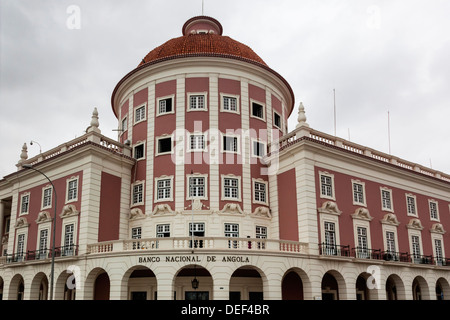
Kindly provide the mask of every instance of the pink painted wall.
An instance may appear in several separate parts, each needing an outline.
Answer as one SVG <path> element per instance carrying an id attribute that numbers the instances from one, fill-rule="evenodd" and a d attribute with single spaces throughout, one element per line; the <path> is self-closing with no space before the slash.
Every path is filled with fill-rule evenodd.
<path id="1" fill-rule="evenodd" d="M 291 169 L 277 175 L 279 213 L 279 223 L 280 239 L 285 240 L 298 241 L 299 237 L 298 232 L 297 200 L 296 185 L 296 178 L 295 169 Z"/>
<path id="2" fill-rule="evenodd" d="M 436 221 L 431 220 L 428 205 L 429 196 L 411 192 L 407 190 L 348 175 L 333 171 L 323 169 L 315 167 L 316 183 L 317 206 L 321 207 L 323 203 L 328 200 L 320 198 L 320 187 L 319 170 L 328 172 L 334 175 L 336 202 L 342 213 L 339 218 L 340 235 L 341 245 L 348 245 L 352 248 L 356 246 L 354 242 L 353 220 L 351 216 L 359 206 L 353 204 L 352 179 L 358 180 L 365 183 L 365 191 L 367 208 L 374 219 L 370 222 L 371 234 L 371 248 L 384 250 L 382 227 L 381 221 L 388 212 L 382 210 L 381 203 L 381 196 L 380 187 L 386 187 L 392 190 L 392 197 L 394 212 L 400 224 L 397 228 L 398 243 L 396 243 L 397 251 L 402 252 L 410 252 L 409 239 L 407 225 L 414 216 L 407 216 L 406 199 L 406 194 L 409 193 L 416 195 L 418 218 L 421 222 L 424 228 L 421 233 L 423 250 L 422 255 L 435 255 L 432 249 L 432 243 L 430 230 L 432 226 Z M 438 201 L 440 222 L 447 231 L 450 227 L 450 221 L 449 202 L 435 198 L 433 199 Z M 449 256 L 450 252 L 450 236 L 447 232 L 443 237 L 444 242 L 445 256 Z M 320 243 L 324 240 L 320 238 Z"/>

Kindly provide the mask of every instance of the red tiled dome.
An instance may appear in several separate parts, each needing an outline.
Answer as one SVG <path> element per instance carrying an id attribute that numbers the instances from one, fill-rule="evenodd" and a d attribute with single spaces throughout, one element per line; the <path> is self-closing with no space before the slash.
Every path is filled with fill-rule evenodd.
<path id="1" fill-rule="evenodd" d="M 249 47 L 227 36 L 222 36 L 222 27 L 218 21 L 209 17 L 202 16 L 189 19 L 183 26 L 183 36 L 169 40 L 165 43 L 149 52 L 144 58 L 138 66 L 148 63 L 163 59 L 188 56 L 220 56 L 253 61 L 267 66 L 263 60 Z"/>

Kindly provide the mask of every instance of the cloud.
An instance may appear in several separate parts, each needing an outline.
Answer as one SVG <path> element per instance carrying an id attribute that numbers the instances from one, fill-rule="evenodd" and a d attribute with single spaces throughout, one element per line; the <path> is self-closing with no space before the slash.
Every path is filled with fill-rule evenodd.
<path id="1" fill-rule="evenodd" d="M 387 110 L 390 112 L 392 153 L 413 162 L 429 166 L 431 158 L 433 168 L 450 173 L 449 126 L 445 123 L 450 117 L 450 63 L 450 37 L 441 30 L 450 30 L 447 14 L 450 10 L 450 3 L 443 1 L 428 3 L 421 1 L 398 2 L 392 1 L 306 1 L 282 0 L 274 2 L 266 0 L 250 1 L 231 0 L 227 1 L 205 1 L 205 13 L 219 20 L 224 28 L 224 34 L 250 46 L 270 67 L 282 75 L 291 85 L 296 95 L 296 106 L 289 121 L 290 130 L 295 127 L 298 102 L 303 101 L 310 127 L 333 134 L 333 89 L 336 89 L 337 121 L 337 135 L 356 142 L 388 153 Z M 0 100 L 0 132 L 3 142 L 0 146 L 0 177 L 13 172 L 23 143 L 36 139 L 45 151 L 82 134 L 89 123 L 94 106 L 98 107 L 102 133 L 115 139 L 117 122 L 111 109 L 110 98 L 116 83 L 137 65 L 148 52 L 171 38 L 180 36 L 182 24 L 190 17 L 201 14 L 201 1 L 118 1 L 114 0 L 76 1 L 81 11 L 80 29 L 67 29 L 68 8 L 74 1 L 16 1 L 1 1 Z M 28 148 L 30 157 L 36 155 L 39 150 L 34 146 Z"/>

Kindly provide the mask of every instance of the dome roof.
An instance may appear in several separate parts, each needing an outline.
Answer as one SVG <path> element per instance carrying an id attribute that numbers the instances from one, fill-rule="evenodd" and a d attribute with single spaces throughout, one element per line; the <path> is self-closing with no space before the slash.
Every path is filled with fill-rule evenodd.
<path id="1" fill-rule="evenodd" d="M 267 66 L 265 62 L 249 47 L 227 36 L 222 36 L 222 26 L 218 21 L 210 17 L 204 16 L 199 16 L 190 19 L 184 24 L 182 30 L 183 36 L 172 39 L 159 46 L 148 53 L 141 62 L 139 66 L 150 62 L 154 62 L 171 58 L 191 56 L 216 56 L 234 58 L 256 62 Z"/>

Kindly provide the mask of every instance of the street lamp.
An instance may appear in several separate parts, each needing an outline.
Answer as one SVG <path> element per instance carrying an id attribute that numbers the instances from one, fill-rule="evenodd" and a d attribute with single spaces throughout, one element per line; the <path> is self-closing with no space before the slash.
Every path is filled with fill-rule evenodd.
<path id="1" fill-rule="evenodd" d="M 35 168 L 30 164 L 23 164 L 22 167 L 27 169 L 31 169 L 41 174 L 49 181 L 52 186 L 54 195 L 54 209 L 53 230 L 52 240 L 51 259 L 51 273 L 50 278 L 51 276 L 50 283 L 50 300 L 53 300 L 54 275 L 55 251 L 55 245 L 56 223 L 56 216 L 57 218 L 56 210 L 57 200 L 56 189 L 51 180 L 41 171 Z"/>

